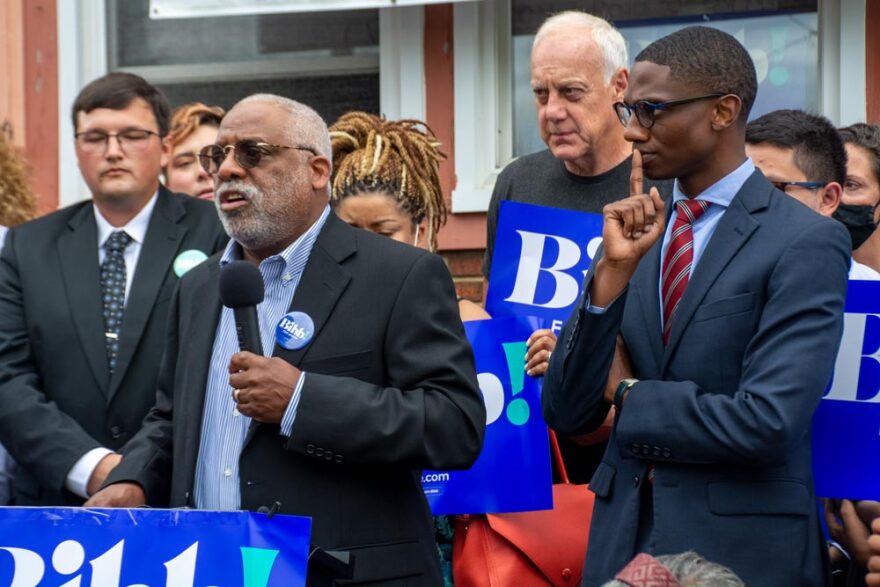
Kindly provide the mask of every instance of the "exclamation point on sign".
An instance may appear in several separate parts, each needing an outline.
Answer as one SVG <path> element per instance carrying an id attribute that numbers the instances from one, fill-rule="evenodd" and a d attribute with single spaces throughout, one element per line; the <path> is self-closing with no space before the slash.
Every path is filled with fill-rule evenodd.
<path id="1" fill-rule="evenodd" d="M 274 562 L 279 552 L 278 550 L 247 547 L 241 547 L 244 576 L 244 583 L 243 587 L 267 587 Z"/>
<path id="2" fill-rule="evenodd" d="M 510 377 L 512 397 L 514 397 L 507 406 L 506 413 L 508 420 L 513 424 L 518 426 L 524 424 L 528 421 L 530 414 L 529 404 L 523 397 L 515 397 L 524 390 L 524 371 L 522 363 L 522 359 L 527 350 L 527 344 L 523 342 L 505 343 L 503 345 Z"/>

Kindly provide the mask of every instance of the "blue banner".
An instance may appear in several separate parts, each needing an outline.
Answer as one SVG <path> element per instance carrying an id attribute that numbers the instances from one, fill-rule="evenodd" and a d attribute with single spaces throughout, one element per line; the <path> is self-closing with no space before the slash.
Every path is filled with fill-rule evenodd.
<path id="1" fill-rule="evenodd" d="M 844 317 L 844 330 L 832 380 L 814 417 L 813 458 L 816 493 L 821 497 L 880 500 L 880 467 L 877 462 L 880 451 L 880 281 L 850 281 Z"/>
<path id="2" fill-rule="evenodd" d="M 542 326 L 540 319 L 519 317 L 466 322 L 465 329 L 474 350 L 479 383 L 487 411 L 487 425 L 482 452 L 473 466 L 467 471 L 424 471 L 422 478 L 423 489 L 435 515 L 517 512 L 552 508 L 552 485 L 547 427 L 542 418 L 540 399 L 540 380 L 526 375 L 524 371 L 527 338 Z"/>
<path id="3" fill-rule="evenodd" d="M 505 201 L 500 206 L 486 305 L 487 312 L 494 317 L 518 315 L 542 317 L 557 334 L 569 316 L 579 296 L 585 274 L 601 242 L 603 219 L 600 215 Z"/>
<path id="4" fill-rule="evenodd" d="M 210 586 L 261 587 L 304 586 L 305 582 L 311 523 L 310 518 L 276 515 L 269 519 L 267 515 L 242 512 L 214 512 L 191 510 L 44 508 L 5 508 L 0 508 L 0 584 L 18 587 L 56 586 L 145 587 L 201 587 Z"/>
<path id="5" fill-rule="evenodd" d="M 880 450 L 880 282 L 850 281 L 846 306 L 845 327 L 832 381 L 815 415 L 813 444 L 814 472 L 817 496 L 859 499 L 880 499 L 880 467 L 875 466 Z M 601 242 L 602 216 L 511 202 L 501 202 L 486 308 L 492 316 L 531 315 L 543 317 L 557 333 L 579 298 L 583 278 Z"/>

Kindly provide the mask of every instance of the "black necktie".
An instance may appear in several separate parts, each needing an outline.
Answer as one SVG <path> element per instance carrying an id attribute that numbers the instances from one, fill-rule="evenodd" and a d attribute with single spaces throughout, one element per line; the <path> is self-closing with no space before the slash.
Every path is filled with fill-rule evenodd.
<path id="1" fill-rule="evenodd" d="M 124 256 L 125 249 L 133 239 L 123 231 L 114 231 L 104 244 L 106 255 L 101 267 L 101 285 L 103 297 L 103 307 L 102 312 L 104 321 L 106 349 L 110 375 L 114 372 L 119 345 L 119 335 L 123 318 L 126 282 L 126 268 Z"/>

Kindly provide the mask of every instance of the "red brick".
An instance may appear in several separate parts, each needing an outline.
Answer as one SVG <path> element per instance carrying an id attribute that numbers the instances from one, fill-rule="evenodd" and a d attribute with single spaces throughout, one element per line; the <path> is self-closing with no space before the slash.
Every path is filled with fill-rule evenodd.
<path id="1" fill-rule="evenodd" d="M 442 254 L 451 272 L 454 277 L 482 277 L 482 268 L 483 249 L 472 249 L 472 250 L 450 251 L 443 252 Z"/>

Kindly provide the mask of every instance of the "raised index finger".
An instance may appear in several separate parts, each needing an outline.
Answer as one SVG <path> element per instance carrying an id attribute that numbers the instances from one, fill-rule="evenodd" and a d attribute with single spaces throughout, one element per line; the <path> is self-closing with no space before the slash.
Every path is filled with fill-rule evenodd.
<path id="1" fill-rule="evenodd" d="M 644 194 L 644 178 L 642 164 L 642 157 L 640 151 L 637 149 L 633 149 L 632 164 L 630 183 L 630 196 Z"/>

